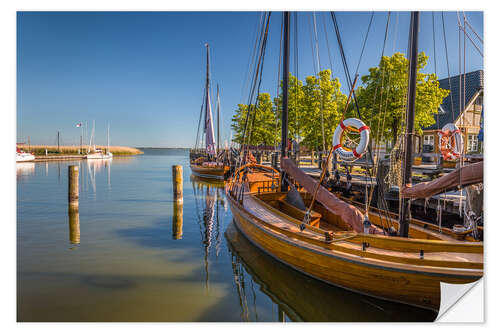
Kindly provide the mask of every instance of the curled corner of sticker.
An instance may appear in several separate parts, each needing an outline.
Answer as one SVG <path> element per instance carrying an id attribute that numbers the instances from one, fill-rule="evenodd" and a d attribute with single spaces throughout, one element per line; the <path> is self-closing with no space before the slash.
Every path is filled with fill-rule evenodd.
<path id="1" fill-rule="evenodd" d="M 436 318 L 435 322 L 474 322 L 479 323 L 484 321 L 484 300 L 483 279 L 467 284 L 451 284 L 440 282 L 440 288 L 441 296 L 439 313 Z"/>

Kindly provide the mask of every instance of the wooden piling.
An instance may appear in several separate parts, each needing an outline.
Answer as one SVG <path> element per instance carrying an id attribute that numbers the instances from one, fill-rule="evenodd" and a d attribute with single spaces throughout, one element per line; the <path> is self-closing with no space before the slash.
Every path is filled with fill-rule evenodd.
<path id="1" fill-rule="evenodd" d="M 183 177 L 182 166 L 180 165 L 173 165 L 172 168 L 173 193 L 173 197 L 174 201 L 179 202 L 183 202 Z"/>
<path id="2" fill-rule="evenodd" d="M 78 206 L 79 196 L 79 171 L 78 166 L 74 165 L 72 165 L 68 167 L 68 204 L 71 206 Z"/>
<path id="3" fill-rule="evenodd" d="M 173 207 L 172 228 L 172 238 L 175 240 L 182 239 L 183 231 L 183 203 L 181 202 L 175 202 L 174 200 Z"/>

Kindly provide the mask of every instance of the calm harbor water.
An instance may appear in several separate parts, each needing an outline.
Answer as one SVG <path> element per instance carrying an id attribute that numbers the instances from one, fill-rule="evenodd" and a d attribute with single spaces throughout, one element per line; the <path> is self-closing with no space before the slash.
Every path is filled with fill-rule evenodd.
<path id="1" fill-rule="evenodd" d="M 258 321 L 433 321 L 436 314 L 429 311 L 367 297 L 327 285 L 296 272 L 268 257 L 249 242 L 234 226 L 222 185 L 191 178 L 187 150 L 161 149 L 146 149 L 142 156 L 115 158 L 111 161 L 87 161 L 22 163 L 17 166 L 17 321 Z M 78 215 L 67 213 L 67 168 L 75 163 L 80 166 L 80 203 Z M 172 199 L 171 167 L 180 163 L 184 170 L 184 204 L 175 208 Z"/>

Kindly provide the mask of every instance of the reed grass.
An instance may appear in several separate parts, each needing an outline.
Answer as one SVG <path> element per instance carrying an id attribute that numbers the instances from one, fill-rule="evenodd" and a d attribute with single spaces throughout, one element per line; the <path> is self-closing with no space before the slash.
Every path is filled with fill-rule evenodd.
<path id="1" fill-rule="evenodd" d="M 19 144 L 18 147 L 27 152 L 30 152 L 36 155 L 45 155 L 47 149 L 47 154 L 52 155 L 77 155 L 80 148 L 80 146 L 60 146 L 58 151 L 57 145 L 33 145 L 29 146 L 26 144 Z M 141 150 L 135 148 L 122 146 L 110 146 L 109 149 L 113 155 L 133 155 L 144 154 Z M 87 151 L 87 147 L 83 145 L 81 153 L 86 155 Z M 96 145 L 96 148 L 102 149 L 103 151 L 107 149 L 107 146 L 102 146 Z"/>

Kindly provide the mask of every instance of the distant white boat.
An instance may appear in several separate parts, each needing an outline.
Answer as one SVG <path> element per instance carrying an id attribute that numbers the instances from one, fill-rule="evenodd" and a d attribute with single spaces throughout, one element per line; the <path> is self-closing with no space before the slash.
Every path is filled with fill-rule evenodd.
<path id="1" fill-rule="evenodd" d="M 94 147 L 94 148 L 93 152 L 87 154 L 86 158 L 89 159 L 111 159 L 113 155 L 110 151 L 105 152 L 100 149 Z"/>
<path id="2" fill-rule="evenodd" d="M 101 149 L 96 148 L 94 144 L 93 149 L 93 150 L 94 151 L 90 152 L 90 147 L 92 143 L 92 139 L 94 134 L 95 125 L 95 121 L 94 121 L 90 140 L 88 153 L 86 156 L 87 159 L 112 159 L 113 155 L 110 151 L 109 148 L 109 126 L 108 124 L 107 139 L 107 148 L 105 152 Z"/>
<path id="3" fill-rule="evenodd" d="M 35 156 L 31 153 L 25 152 L 19 148 L 16 148 L 16 162 L 24 162 L 31 161 L 35 160 Z"/>

